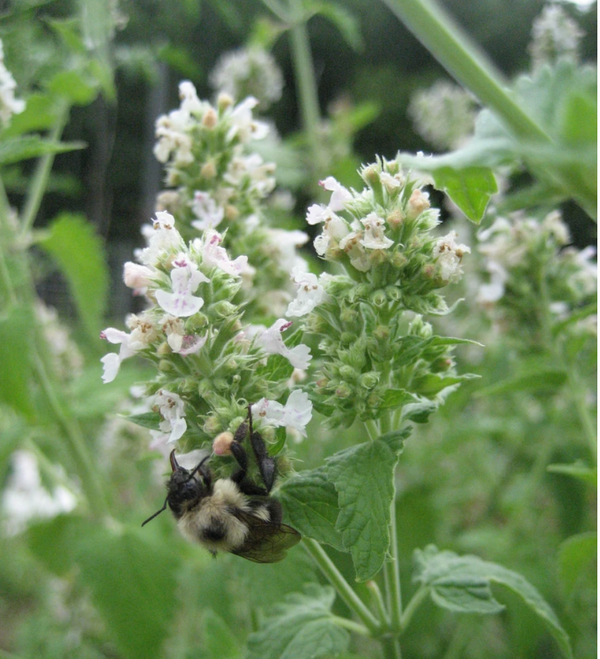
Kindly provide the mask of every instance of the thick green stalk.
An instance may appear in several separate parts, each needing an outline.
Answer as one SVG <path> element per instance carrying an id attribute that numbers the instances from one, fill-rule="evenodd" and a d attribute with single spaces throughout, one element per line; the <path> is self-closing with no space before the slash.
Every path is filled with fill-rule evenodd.
<path id="1" fill-rule="evenodd" d="M 334 587 L 340 596 L 348 606 L 360 619 L 368 630 L 371 635 L 375 637 L 380 633 L 380 624 L 342 575 L 318 542 L 312 539 L 304 537 L 303 542 L 306 549 L 324 575 Z"/>
<path id="2" fill-rule="evenodd" d="M 423 602 L 429 594 L 429 590 L 425 587 L 421 586 L 409 601 L 401 617 L 401 628 L 403 632 L 408 627 L 415 612 Z"/>
<path id="3" fill-rule="evenodd" d="M 389 601 L 391 628 L 394 633 L 399 634 L 401 630 L 402 605 L 401 586 L 399 567 L 399 561 L 397 535 L 395 496 L 391 503 L 390 512 L 390 552 L 391 562 L 385 564 L 384 576 L 386 580 L 386 585 Z"/>
<path id="4" fill-rule="evenodd" d="M 454 77 L 466 88 L 473 92 L 483 104 L 493 110 L 505 123 L 517 138 L 525 138 L 543 143 L 551 143 L 551 138 L 511 96 L 501 75 L 489 61 L 487 57 L 461 28 L 457 26 L 441 7 L 430 0 L 384 0 L 390 8 L 448 71 Z"/>

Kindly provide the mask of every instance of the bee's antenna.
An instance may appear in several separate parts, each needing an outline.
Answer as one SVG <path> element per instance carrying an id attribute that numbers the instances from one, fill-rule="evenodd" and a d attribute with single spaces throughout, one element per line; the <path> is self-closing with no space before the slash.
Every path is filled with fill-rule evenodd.
<path id="1" fill-rule="evenodd" d="M 252 418 L 252 413 L 251 409 L 252 405 L 250 403 L 248 406 L 248 416 L 249 428 L 250 436 L 251 438 L 253 433 Z"/>
<path id="2" fill-rule="evenodd" d="M 165 510 L 167 508 L 167 504 L 168 498 L 166 498 L 163 507 L 147 519 L 142 523 L 142 527 L 150 521 L 152 520 Z"/>
<path id="3" fill-rule="evenodd" d="M 211 456 L 210 453 L 209 455 L 205 456 L 200 462 L 189 475 L 189 479 L 193 478 L 194 475 Z"/>

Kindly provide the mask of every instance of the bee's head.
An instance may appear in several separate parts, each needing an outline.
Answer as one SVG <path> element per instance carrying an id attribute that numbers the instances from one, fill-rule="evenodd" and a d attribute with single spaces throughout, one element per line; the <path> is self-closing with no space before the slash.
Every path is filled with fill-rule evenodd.
<path id="1" fill-rule="evenodd" d="M 171 465 L 173 472 L 167 484 L 167 503 L 177 519 L 186 511 L 193 507 L 203 498 L 211 494 L 211 482 L 210 473 L 204 465 L 209 456 L 205 457 L 193 470 L 188 470 L 178 464 L 175 455 L 175 451 L 172 451 L 170 457 Z"/>
<path id="2" fill-rule="evenodd" d="M 212 477 L 208 468 L 203 465 L 210 456 L 206 456 L 193 470 L 188 470 L 178 464 L 174 449 L 169 457 L 173 473 L 167 482 L 167 495 L 163 507 L 142 524 L 144 525 L 166 509 L 168 505 L 174 515 L 178 519 L 187 511 L 191 509 L 200 502 L 203 498 L 212 494 Z"/>

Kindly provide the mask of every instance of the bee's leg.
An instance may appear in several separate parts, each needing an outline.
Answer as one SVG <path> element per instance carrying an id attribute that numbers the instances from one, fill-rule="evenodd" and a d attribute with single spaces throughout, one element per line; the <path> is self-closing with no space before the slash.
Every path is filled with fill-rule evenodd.
<path id="1" fill-rule="evenodd" d="M 266 496 L 269 492 L 263 487 L 257 486 L 247 477 L 248 463 L 248 459 L 246 451 L 237 441 L 233 441 L 230 447 L 231 452 L 238 463 L 240 468 L 230 477 L 238 486 L 242 493 L 248 495 L 255 495 Z"/>
<path id="2" fill-rule="evenodd" d="M 263 481 L 268 492 L 270 492 L 274 484 L 276 475 L 276 464 L 274 459 L 270 456 L 268 454 L 264 440 L 258 432 L 252 432 L 250 439 L 252 446 Z"/>
<path id="3" fill-rule="evenodd" d="M 208 492 L 212 493 L 213 478 L 210 470 L 204 463 L 208 460 L 210 456 L 207 456 L 198 464 L 190 474 L 190 480 L 194 475 L 195 473 L 199 473 Z"/>
<path id="4" fill-rule="evenodd" d="M 283 519 L 283 509 L 281 504 L 277 499 L 269 498 L 265 505 L 268 507 L 270 515 L 270 521 L 273 523 L 278 525 L 282 523 Z"/>

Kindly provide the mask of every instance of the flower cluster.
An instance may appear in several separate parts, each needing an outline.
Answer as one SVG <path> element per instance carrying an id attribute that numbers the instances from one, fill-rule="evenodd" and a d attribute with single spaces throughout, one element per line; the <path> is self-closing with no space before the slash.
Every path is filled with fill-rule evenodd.
<path id="1" fill-rule="evenodd" d="M 414 180 L 404 174 L 397 161 L 380 160 L 360 170 L 367 187 L 359 192 L 347 189 L 330 176 L 321 183 L 331 194 L 329 205 L 311 205 L 306 218 L 309 224 L 323 224 L 323 231 L 315 240 L 315 249 L 320 256 L 343 266 L 345 274 L 318 276 L 297 270 L 292 275 L 298 293 L 287 309 L 288 317 L 303 317 L 305 330 L 319 337 L 319 367 L 312 395 L 318 410 L 330 418 L 332 425 L 349 425 L 357 417 L 363 420 L 380 419 L 403 407 L 418 420 L 424 420 L 441 400 L 444 391 L 464 378 L 453 373 L 452 345 L 461 341 L 436 336 L 419 315 L 409 320 L 404 312 L 445 314 L 449 309 L 437 289 L 458 280 L 462 274 L 461 261 L 470 248 L 458 243 L 454 231 L 439 239 L 431 231 L 439 223 L 437 210 L 431 208 L 427 197 Z"/>
<path id="2" fill-rule="evenodd" d="M 259 101 L 260 109 L 264 111 L 273 103 L 280 100 L 284 83 L 282 73 L 272 55 L 261 48 L 251 47 L 228 52 L 220 57 L 210 76 L 210 82 L 213 88 L 220 93 L 224 92 L 235 98 L 255 97 Z"/>
<path id="3" fill-rule="evenodd" d="M 478 302 L 486 308 L 498 323 L 516 322 L 533 332 L 532 341 L 537 342 L 545 313 L 548 308 L 556 321 L 562 321 L 583 305 L 591 303 L 596 298 L 597 284 L 596 250 L 591 246 L 581 250 L 568 246 L 571 241 L 568 229 L 558 211 L 552 211 L 541 220 L 516 214 L 510 218 L 499 217 L 489 228 L 479 232 L 479 243 L 478 251 L 486 257 L 485 266 L 490 280 L 479 287 Z"/>
<path id="4" fill-rule="evenodd" d="M 584 33 L 576 22 L 571 18 L 559 4 L 552 4 L 545 7 L 540 15 L 535 19 L 532 30 L 532 41 L 529 48 L 532 59 L 533 68 L 537 69 L 544 64 L 551 64 L 561 57 L 567 57 L 575 61 L 579 60 L 579 44 Z"/>
<path id="5" fill-rule="evenodd" d="M 198 99 L 193 83 L 183 81 L 180 86 L 181 106 L 157 120 L 155 155 L 166 167 L 168 189 L 158 194 L 157 209 L 174 215 L 184 239 L 191 239 L 208 229 L 218 229 L 224 239 L 224 245 L 233 256 L 247 255 L 249 262 L 243 273 L 246 292 L 250 292 L 246 314 L 259 320 L 282 313 L 291 296 L 289 277 L 291 268 L 305 263 L 295 251 L 309 239 L 302 231 L 287 231 L 269 225 L 264 202 L 275 186 L 274 165 L 263 161 L 261 156 L 248 150 L 252 143 L 265 137 L 269 130 L 267 125 L 252 116 L 258 101 L 250 96 L 236 106 L 228 94 L 220 94 L 216 106 Z"/>
<path id="6" fill-rule="evenodd" d="M 459 87 L 447 81 L 441 80 L 433 84 L 430 88 L 418 91 L 412 96 L 409 108 L 409 113 L 415 124 L 417 131 L 433 146 L 440 149 L 455 149 L 462 145 L 468 137 L 472 135 L 474 129 L 476 114 L 476 104 L 474 98 L 468 93 Z"/>
<path id="7" fill-rule="evenodd" d="M 138 353 L 156 364 L 158 376 L 145 387 L 153 413 L 150 424 L 155 446 L 178 441 L 183 449 L 197 448 L 220 432 L 235 430 L 245 417 L 248 404 L 258 405 L 262 413 L 256 415 L 268 438 L 270 429 L 289 426 L 301 434 L 311 415 L 311 405 L 304 393 L 295 391 L 288 395 L 289 380 L 295 368 L 306 369 L 311 359 L 310 350 L 303 344 L 286 345 L 282 335 L 292 324 L 280 318 L 270 328 L 242 325 L 242 313 L 235 300 L 248 264 L 246 256 L 231 259 L 221 244 L 222 236 L 213 229 L 208 229 L 199 237 L 186 243 L 176 227 L 174 217 L 165 211 L 158 213 L 151 229 L 146 232 L 147 246 L 138 252 L 138 263 L 125 263 L 124 282 L 145 295 L 150 305 L 146 310 L 127 319 L 128 332 L 113 328 L 104 329 L 100 337 L 120 346 L 118 352 L 110 352 L 103 359 L 105 382 L 110 382 L 116 377 L 122 361 Z"/>
<path id="8" fill-rule="evenodd" d="M 14 94 L 16 87 L 16 83 L 11 73 L 6 68 L 4 62 L 4 53 L 2 41 L 0 39 L 0 127 L 4 127 L 8 125 L 12 116 L 21 113 L 25 108 L 25 101 L 15 98 Z"/>

